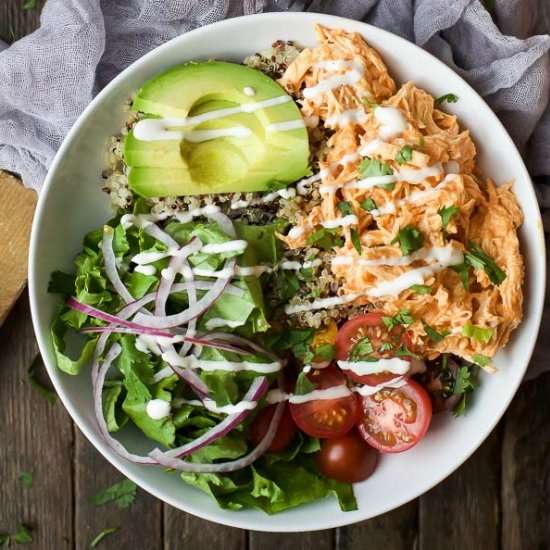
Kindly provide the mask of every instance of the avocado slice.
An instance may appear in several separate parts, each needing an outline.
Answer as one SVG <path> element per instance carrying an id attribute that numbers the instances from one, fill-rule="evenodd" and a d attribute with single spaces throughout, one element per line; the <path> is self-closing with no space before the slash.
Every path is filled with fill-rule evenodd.
<path id="1" fill-rule="evenodd" d="M 225 62 L 211 61 L 185 64 L 171 69 L 146 82 L 139 91 L 134 101 L 134 109 L 144 112 L 148 118 L 170 118 L 183 119 L 222 109 L 234 109 L 230 114 L 190 125 L 174 126 L 175 130 L 183 130 L 184 138 L 150 141 L 139 140 L 132 130 L 125 139 L 124 160 L 130 168 L 128 178 L 130 187 L 139 195 L 149 197 L 241 192 L 258 192 L 282 188 L 309 173 L 308 163 L 309 149 L 307 132 L 304 125 L 291 129 L 270 129 L 269 125 L 302 120 L 300 111 L 292 100 L 246 112 L 234 108 L 242 105 L 286 96 L 285 91 L 274 81 L 262 73 L 241 65 Z M 212 130 L 224 133 L 236 127 L 246 130 L 241 136 L 226 135 L 203 141 L 191 140 L 190 135 Z M 246 95 L 250 88 L 254 88 L 254 95 Z"/>

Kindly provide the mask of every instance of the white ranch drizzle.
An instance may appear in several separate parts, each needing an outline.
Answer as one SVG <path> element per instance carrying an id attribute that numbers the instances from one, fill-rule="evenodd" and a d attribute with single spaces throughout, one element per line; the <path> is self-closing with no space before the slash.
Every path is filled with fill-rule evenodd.
<path id="1" fill-rule="evenodd" d="M 178 130 L 170 129 L 183 125 L 180 119 L 165 118 L 159 119 L 150 119 L 141 119 L 134 128 L 134 135 L 137 140 L 142 141 L 184 140 L 195 143 L 198 143 L 224 137 L 231 137 L 244 138 L 249 137 L 253 132 L 245 126 L 240 125 L 226 128 L 222 128 L 198 130 Z"/>
<path id="2" fill-rule="evenodd" d="M 330 71 L 334 71 L 343 68 L 351 67 L 351 70 L 340 75 L 336 75 L 320 81 L 316 86 L 306 88 L 302 91 L 304 98 L 309 99 L 317 95 L 338 87 L 345 85 L 351 86 L 359 81 L 363 77 L 364 71 L 363 65 L 358 61 L 329 60 L 316 62 L 315 66 L 324 68 Z"/>
<path id="3" fill-rule="evenodd" d="M 134 272 L 136 272 L 141 273 L 141 274 L 150 276 L 155 274 L 156 272 L 156 267 L 151 265 L 143 265 L 139 264 L 134 268 Z"/>
<path id="4" fill-rule="evenodd" d="M 407 127 L 407 122 L 401 111 L 397 108 L 393 107 L 376 107 L 374 110 L 374 116 L 380 124 L 379 131 L 379 138 L 385 140 L 398 135 L 404 131 Z"/>
<path id="5" fill-rule="evenodd" d="M 241 321 L 233 321 L 222 318 L 214 318 L 208 319 L 205 323 L 205 328 L 210 331 L 211 331 L 217 328 L 224 327 L 236 328 L 237 327 L 242 326 L 243 322 Z"/>
<path id="6" fill-rule="evenodd" d="M 372 140 L 361 146 L 359 150 L 359 154 L 363 156 L 368 156 L 375 152 L 381 145 L 385 143 L 383 140 L 377 138 Z"/>
<path id="7" fill-rule="evenodd" d="M 121 217 L 120 222 L 124 229 L 128 229 L 132 225 L 139 228 L 145 228 L 153 224 L 158 221 L 162 221 L 168 217 L 168 214 L 164 213 L 158 214 L 140 214 L 136 215 L 130 214 L 126 214 Z"/>
<path id="8" fill-rule="evenodd" d="M 184 357 L 180 356 L 174 349 L 166 351 L 162 355 L 162 359 L 168 363 L 180 367 L 194 369 L 200 369 L 204 371 L 213 371 L 217 370 L 234 372 L 251 371 L 266 374 L 277 372 L 281 370 L 282 366 L 281 362 L 261 363 L 257 363 L 245 361 L 240 362 L 224 361 L 212 361 L 199 359 L 192 355 Z"/>
<path id="9" fill-rule="evenodd" d="M 358 220 L 357 215 L 351 214 L 340 218 L 336 218 L 328 220 L 321 222 L 322 226 L 328 229 L 332 229 L 338 227 L 346 227 L 352 225 L 358 224 Z"/>
<path id="10" fill-rule="evenodd" d="M 371 176 L 358 180 L 352 180 L 343 186 L 348 189 L 369 189 L 377 186 L 394 183 L 398 181 L 404 181 L 413 184 L 420 183 L 431 177 L 438 177 L 441 173 L 443 168 L 440 162 L 435 165 L 418 169 L 402 169 L 390 175 L 376 176 Z"/>
<path id="11" fill-rule="evenodd" d="M 148 401 L 146 407 L 146 412 L 148 416 L 152 419 L 156 420 L 160 420 L 169 416 L 171 408 L 171 403 L 160 399 L 153 399 Z"/>
<path id="12" fill-rule="evenodd" d="M 249 86 L 245 86 L 243 89 L 243 91 L 244 95 L 248 96 L 252 96 L 256 95 L 256 91 L 254 88 Z"/>
<path id="13" fill-rule="evenodd" d="M 288 121 L 273 123 L 266 126 L 266 130 L 269 132 L 288 131 L 305 128 L 305 122 L 301 119 L 296 120 Z"/>
<path id="14" fill-rule="evenodd" d="M 185 138 L 186 134 L 184 130 L 169 129 L 172 128 L 182 128 L 190 126 L 195 126 L 207 121 L 214 120 L 243 112 L 250 113 L 260 109 L 267 108 L 291 101 L 293 100 L 290 96 L 286 94 L 261 101 L 246 103 L 233 107 L 211 111 L 194 116 L 183 118 L 143 119 L 136 124 L 133 131 L 136 139 L 143 141 L 165 140 L 176 139 L 180 140 Z"/>
<path id="15" fill-rule="evenodd" d="M 178 221 L 182 223 L 186 223 L 192 221 L 196 217 L 205 216 L 219 212 L 220 212 L 220 208 L 215 205 L 206 205 L 206 206 L 193 209 L 186 212 L 178 212 L 174 214 Z"/>
<path id="16" fill-rule="evenodd" d="M 322 260 L 318 259 L 315 259 L 311 261 L 306 261 L 303 263 L 296 261 L 282 261 L 277 267 L 284 270 L 293 270 L 297 271 L 303 269 L 309 269 L 318 266 L 322 264 Z"/>
<path id="17" fill-rule="evenodd" d="M 230 252 L 242 252 L 247 248 L 248 244 L 246 240 L 233 240 L 228 242 L 220 243 L 212 243 L 203 245 L 200 251 L 201 253 L 210 254 L 216 254 Z"/>
<path id="18" fill-rule="evenodd" d="M 338 366 L 343 370 L 350 371 L 360 376 L 388 372 L 400 375 L 407 373 L 410 368 L 410 362 L 397 357 L 387 359 L 381 358 L 375 361 L 359 361 L 355 362 L 347 361 L 338 361 Z"/>
<path id="19" fill-rule="evenodd" d="M 363 108 L 359 107 L 359 108 L 344 110 L 342 113 L 330 115 L 325 121 L 325 124 L 329 126 L 342 126 L 346 124 L 360 124 L 366 121 L 368 117 Z"/>
<path id="20" fill-rule="evenodd" d="M 392 381 L 386 382 L 386 383 L 375 386 L 364 385 L 355 387 L 354 391 L 360 395 L 364 396 L 368 396 L 373 395 L 386 388 L 394 388 L 396 389 L 405 386 L 408 382 L 408 380 L 401 377 L 399 377 Z"/>
<path id="21" fill-rule="evenodd" d="M 359 298 L 363 294 L 359 293 L 351 293 L 345 295 L 318 299 L 312 302 L 304 304 L 289 305 L 285 307 L 285 311 L 287 314 L 291 314 L 320 309 L 326 309 L 341 305 L 345 305 Z"/>
<path id="22" fill-rule="evenodd" d="M 249 401 L 243 400 L 235 405 L 231 404 L 221 406 L 217 406 L 215 401 L 213 399 L 205 398 L 203 402 L 204 407 L 208 410 L 215 413 L 228 415 L 242 412 L 246 410 L 252 410 L 257 407 L 257 402 L 253 401 Z"/>
<path id="23" fill-rule="evenodd" d="M 330 195 L 336 193 L 337 190 L 341 188 L 341 185 L 337 183 L 338 184 L 326 184 L 319 186 L 319 193 L 322 195 Z"/>
<path id="24" fill-rule="evenodd" d="M 282 198 L 287 200 L 296 196 L 296 190 L 293 188 L 286 188 L 268 194 L 261 197 L 255 198 L 248 200 L 241 200 L 237 201 L 231 205 L 231 209 L 235 210 L 251 206 L 263 204 L 267 204 L 273 201 L 278 198 Z"/>

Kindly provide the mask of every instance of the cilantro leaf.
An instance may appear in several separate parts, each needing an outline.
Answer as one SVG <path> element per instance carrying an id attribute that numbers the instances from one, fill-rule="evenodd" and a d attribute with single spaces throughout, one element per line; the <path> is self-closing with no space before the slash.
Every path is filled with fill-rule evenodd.
<path id="1" fill-rule="evenodd" d="M 411 145 L 407 145 L 402 147 L 396 156 L 395 159 L 398 163 L 398 164 L 402 164 L 407 162 L 411 160 L 412 156 L 413 149 Z"/>
<path id="2" fill-rule="evenodd" d="M 17 527 L 17 531 L 10 536 L 10 540 L 18 544 L 24 544 L 32 542 L 33 538 L 29 530 L 25 525 L 22 524 Z"/>
<path id="3" fill-rule="evenodd" d="M 368 336 L 365 336 L 356 342 L 354 346 L 349 350 L 349 360 L 354 361 L 364 360 L 368 360 L 367 357 L 374 352 L 374 348 Z"/>
<path id="4" fill-rule="evenodd" d="M 424 243 L 424 238 L 422 234 L 414 225 L 410 224 L 402 228 L 398 231 L 397 235 L 389 244 L 393 244 L 399 243 L 403 256 L 408 255 L 416 250 L 420 249 Z"/>
<path id="5" fill-rule="evenodd" d="M 340 228 L 329 229 L 327 228 L 320 228 L 309 236 L 307 239 L 306 244 L 310 246 L 314 245 L 323 250 L 328 251 L 335 247 L 339 247 L 343 245 L 343 240 L 341 236 L 337 234 Z"/>
<path id="6" fill-rule="evenodd" d="M 96 506 L 102 506 L 110 502 L 114 502 L 118 508 L 123 509 L 128 508 L 134 501 L 136 497 L 137 487 L 135 483 L 127 478 L 121 481 L 101 491 L 100 491 L 91 498 L 91 502 Z"/>
<path id="7" fill-rule="evenodd" d="M 358 254 L 361 255 L 362 251 L 362 248 L 360 238 L 357 229 L 353 228 L 350 231 L 350 235 L 352 243 Z"/>
<path id="8" fill-rule="evenodd" d="M 469 364 L 459 368 L 456 374 L 452 392 L 455 395 L 463 394 L 460 400 L 453 409 L 453 413 L 455 416 L 459 416 L 465 413 L 468 400 L 468 395 L 479 386 L 479 381 L 477 375 L 477 366 Z"/>
<path id="9" fill-rule="evenodd" d="M 343 217 L 344 216 L 345 216 L 353 214 L 353 211 L 351 203 L 346 201 L 340 201 L 337 203 L 337 207 L 340 211 Z"/>
<path id="10" fill-rule="evenodd" d="M 28 471 L 24 472 L 22 472 L 19 476 L 19 482 L 22 487 L 27 488 L 32 488 L 34 483 L 34 480 L 32 472 Z"/>
<path id="11" fill-rule="evenodd" d="M 376 209 L 377 207 L 375 201 L 371 198 L 365 200 L 360 203 L 360 207 L 366 211 L 369 212 Z"/>
<path id="12" fill-rule="evenodd" d="M 409 349 L 405 344 L 401 344 L 399 347 L 393 350 L 393 356 L 396 357 L 402 357 L 413 358 L 421 360 L 423 359 L 423 355 L 416 354 L 410 350 Z"/>
<path id="13" fill-rule="evenodd" d="M 416 294 L 421 295 L 430 294 L 432 293 L 432 289 L 430 286 L 424 285 L 415 284 L 408 288 L 411 290 L 415 292 Z"/>
<path id="14" fill-rule="evenodd" d="M 468 263 L 458 264 L 459 265 L 450 266 L 450 268 L 458 274 L 464 289 L 467 291 L 469 290 L 469 267 Z"/>
<path id="15" fill-rule="evenodd" d="M 435 99 L 435 104 L 440 104 L 444 102 L 452 103 L 456 103 L 459 99 L 460 98 L 456 95 L 452 93 L 448 93 L 441 96 Z"/>
<path id="16" fill-rule="evenodd" d="M 108 536 L 114 533 L 119 530 L 119 527 L 111 527 L 113 528 L 108 528 L 99 533 L 90 544 L 91 548 L 95 548 Z"/>
<path id="17" fill-rule="evenodd" d="M 468 322 L 463 328 L 462 334 L 478 342 L 486 344 L 490 341 L 493 335 L 493 329 L 486 327 L 482 327 L 474 325 Z"/>
<path id="18" fill-rule="evenodd" d="M 387 163 L 383 163 L 377 159 L 373 159 L 366 157 L 361 162 L 359 166 L 359 174 L 364 178 L 370 177 L 379 176 L 393 175 L 393 170 L 391 166 Z"/>
<path id="19" fill-rule="evenodd" d="M 325 361 L 330 361 L 334 359 L 336 352 L 336 348 L 334 344 L 329 343 L 320 346 L 315 349 L 315 355 Z"/>
<path id="20" fill-rule="evenodd" d="M 438 210 L 438 213 L 441 218 L 442 222 L 442 230 L 443 240 L 446 240 L 447 236 L 447 227 L 450 221 L 453 216 L 460 212 L 459 207 L 453 205 L 449 207 L 444 207 Z"/>
<path id="21" fill-rule="evenodd" d="M 469 250 L 465 255 L 466 263 L 477 269 L 483 269 L 487 274 L 492 283 L 498 286 L 506 279 L 506 275 L 491 257 L 486 254 L 477 243 L 470 241 L 469 244 Z"/>
<path id="22" fill-rule="evenodd" d="M 315 329 L 286 329 L 270 335 L 267 337 L 265 342 L 268 347 L 279 354 L 290 350 L 296 358 L 301 358 L 308 352 L 315 333 Z"/>
<path id="23" fill-rule="evenodd" d="M 380 346 L 378 351 L 381 352 L 391 351 L 394 347 L 394 345 L 390 342 L 385 342 Z"/>
<path id="24" fill-rule="evenodd" d="M 406 308 L 400 311 L 395 315 L 393 317 L 389 316 L 383 316 L 382 320 L 389 333 L 396 327 L 400 326 L 407 327 L 414 323 L 414 318 L 410 315 L 409 310 Z"/>
<path id="25" fill-rule="evenodd" d="M 57 394 L 52 390 L 46 387 L 39 382 L 36 377 L 36 372 L 40 365 L 42 367 L 42 362 L 40 354 L 37 354 L 28 369 L 27 372 L 28 381 L 31 387 L 35 390 L 51 404 L 55 403 L 57 398 Z"/>
<path id="26" fill-rule="evenodd" d="M 432 343 L 437 343 L 441 341 L 450 334 L 450 330 L 444 330 L 439 332 L 432 327 L 427 324 L 423 321 L 422 321 L 425 331 L 428 337 Z"/>
<path id="27" fill-rule="evenodd" d="M 301 371 L 298 376 L 296 381 L 295 392 L 296 395 L 302 395 L 307 394 L 315 390 L 317 387 L 316 383 L 311 382 L 304 371 Z"/>
<path id="28" fill-rule="evenodd" d="M 473 354 L 472 358 L 476 365 L 477 365 L 481 367 L 486 367 L 490 365 L 491 363 L 491 358 L 485 355 L 479 354 Z"/>

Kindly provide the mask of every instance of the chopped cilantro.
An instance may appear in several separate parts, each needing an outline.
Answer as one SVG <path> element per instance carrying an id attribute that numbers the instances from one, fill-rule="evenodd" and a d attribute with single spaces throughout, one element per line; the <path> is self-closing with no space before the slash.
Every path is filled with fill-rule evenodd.
<path id="1" fill-rule="evenodd" d="M 465 255 L 466 263 L 477 269 L 483 269 L 487 274 L 492 283 L 499 286 L 505 279 L 506 275 L 491 257 L 484 253 L 480 246 L 476 242 L 470 241 L 468 246 L 469 250 Z"/>
<path id="2" fill-rule="evenodd" d="M 379 348 L 379 352 L 383 352 L 390 351 L 394 348 L 394 344 L 393 344 L 390 342 L 384 342 Z"/>
<path id="3" fill-rule="evenodd" d="M 326 251 L 335 247 L 339 247 L 343 245 L 343 238 L 338 234 L 339 228 L 330 229 L 326 228 L 320 228 L 309 236 L 307 239 L 306 244 L 310 246 L 315 245 L 316 247 Z"/>
<path id="4" fill-rule="evenodd" d="M 376 209 L 377 207 L 375 201 L 371 198 L 365 200 L 360 203 L 360 207 L 366 211 L 369 212 Z"/>
<path id="5" fill-rule="evenodd" d="M 402 164 L 411 160 L 412 156 L 413 149 L 411 145 L 407 145 L 402 147 L 396 156 L 395 159 L 398 163 L 398 164 Z"/>
<path id="6" fill-rule="evenodd" d="M 448 93 L 441 96 L 435 99 L 435 104 L 440 104 L 444 102 L 452 103 L 456 103 L 459 99 L 460 98 L 456 95 L 452 93 Z"/>
<path id="7" fill-rule="evenodd" d="M 430 294 L 432 293 L 432 289 L 430 286 L 424 285 L 415 284 L 408 288 L 411 290 L 415 292 L 416 294 L 421 295 Z"/>
<path id="8" fill-rule="evenodd" d="M 393 175 L 393 170 L 391 166 L 387 163 L 383 163 L 376 159 L 371 159 L 367 157 L 362 160 L 359 166 L 359 172 L 362 178 L 377 176 Z"/>
<path id="9" fill-rule="evenodd" d="M 111 527 L 113 528 L 108 528 L 99 533 L 90 544 L 91 548 L 95 548 L 96 547 L 108 536 L 118 531 L 119 527 Z"/>
<path id="10" fill-rule="evenodd" d="M 303 395 L 311 392 L 315 390 L 317 385 L 311 382 L 304 371 L 301 371 L 298 376 L 296 381 L 295 392 L 296 395 Z"/>
<path id="11" fill-rule="evenodd" d="M 456 395 L 462 394 L 461 399 L 453 409 L 454 416 L 459 416 L 465 413 L 466 409 L 468 394 L 479 386 L 479 382 L 477 376 L 477 368 L 473 365 L 467 365 L 459 368 L 455 377 L 452 393 Z"/>
<path id="12" fill-rule="evenodd" d="M 463 328 L 462 332 L 464 336 L 466 336 L 478 342 L 486 344 L 490 341 L 493 335 L 493 329 L 486 327 L 482 327 L 474 325 L 468 322 Z"/>
<path id="13" fill-rule="evenodd" d="M 392 317 L 390 316 L 383 316 L 382 320 L 389 333 L 396 327 L 401 326 L 408 327 L 414 322 L 414 318 L 410 314 L 408 309 L 403 309 Z"/>
<path id="14" fill-rule="evenodd" d="M 137 487 L 135 483 L 129 479 L 125 479 L 97 493 L 91 498 L 91 502 L 96 506 L 101 506 L 113 501 L 120 509 L 128 508 L 134 501 L 136 497 Z"/>
<path id="15" fill-rule="evenodd" d="M 37 354 L 29 367 L 27 371 L 27 375 L 29 383 L 31 387 L 51 404 L 55 403 L 57 398 L 57 394 L 52 390 L 46 387 L 39 382 L 36 377 L 36 373 L 37 369 L 43 365 L 42 360 L 40 354 Z"/>
<path id="16" fill-rule="evenodd" d="M 343 217 L 344 216 L 345 216 L 353 214 L 353 211 L 351 203 L 346 201 L 340 201 L 337 203 L 337 207 L 340 211 Z"/>
<path id="17" fill-rule="evenodd" d="M 357 229 L 353 228 L 350 231 L 351 240 L 354 247 L 360 256 L 362 252 L 362 248 L 360 238 Z"/>
<path id="18" fill-rule="evenodd" d="M 420 249 L 423 246 L 424 240 L 422 233 L 413 225 L 407 225 L 399 230 L 396 237 L 389 243 L 392 244 L 399 243 L 403 256 L 408 255 L 416 250 Z"/>
<path id="19" fill-rule="evenodd" d="M 291 351 L 296 358 L 302 358 L 308 352 L 315 333 L 314 329 L 286 329 L 270 335 L 266 338 L 266 345 L 280 355 L 286 351 Z"/>
<path id="20" fill-rule="evenodd" d="M 393 354 L 396 357 L 402 357 L 415 358 L 420 360 L 424 358 L 420 354 L 416 354 L 410 350 L 409 350 L 405 344 L 401 344 L 398 348 L 394 349 Z"/>
<path id="21" fill-rule="evenodd" d="M 468 291 L 469 289 L 469 267 L 468 263 L 458 264 L 459 265 L 450 266 L 450 268 L 458 274 L 464 289 Z"/>
<path id="22" fill-rule="evenodd" d="M 19 476 L 19 482 L 21 486 L 25 488 L 29 488 L 33 487 L 34 481 L 33 474 L 29 471 L 25 471 L 27 472 L 22 472 Z"/>
<path id="23" fill-rule="evenodd" d="M 334 359 L 336 351 L 336 348 L 334 344 L 325 344 L 320 346 L 315 349 L 315 356 L 320 358 L 322 360 L 326 361 L 330 361 Z"/>
<path id="24" fill-rule="evenodd" d="M 425 331 L 429 339 L 433 343 L 437 343 L 441 341 L 450 334 L 450 330 L 444 330 L 439 332 L 432 327 L 427 324 L 423 321 L 422 321 Z"/>
<path id="25" fill-rule="evenodd" d="M 441 218 L 442 222 L 442 230 L 443 240 L 445 241 L 447 237 L 447 227 L 452 217 L 460 211 L 459 207 L 452 205 L 454 206 L 444 207 L 438 210 L 438 213 Z"/>
<path id="26" fill-rule="evenodd" d="M 374 348 L 368 336 L 365 336 L 356 342 L 354 346 L 349 350 L 349 359 L 352 361 L 366 360 L 367 356 L 368 356 L 374 352 Z"/>
<path id="27" fill-rule="evenodd" d="M 481 367 L 486 367 L 490 365 L 491 363 L 491 358 L 485 355 L 479 354 L 473 354 L 472 358 L 476 365 L 478 365 Z"/>

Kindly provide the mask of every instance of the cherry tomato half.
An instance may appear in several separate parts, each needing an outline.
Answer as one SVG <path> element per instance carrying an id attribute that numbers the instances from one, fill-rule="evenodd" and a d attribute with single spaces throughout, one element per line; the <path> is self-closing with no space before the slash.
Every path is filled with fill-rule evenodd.
<path id="1" fill-rule="evenodd" d="M 409 350 L 414 349 L 409 335 L 402 327 L 395 327 L 389 334 L 383 322 L 381 313 L 369 313 L 349 319 L 340 329 L 336 340 L 337 360 L 348 360 L 351 349 L 363 338 L 368 337 L 374 349 L 370 356 L 376 358 L 391 358 L 394 354 L 392 350 L 381 351 L 381 347 L 386 343 L 391 343 L 394 349 L 404 344 Z M 350 370 L 347 374 L 353 380 L 359 383 L 375 386 L 385 383 L 397 377 L 395 374 L 385 372 L 377 374 L 359 375 Z"/>
<path id="2" fill-rule="evenodd" d="M 328 438 L 340 437 L 350 430 L 357 422 L 359 418 L 359 404 L 356 394 L 350 394 L 345 396 L 332 399 L 319 399 L 306 401 L 302 403 L 290 403 L 290 411 L 297 426 L 305 433 L 313 437 Z M 306 377 L 314 384 L 316 390 L 322 390 L 338 386 L 346 386 L 346 379 L 338 368 L 333 366 L 325 368 L 312 370 Z"/>
<path id="3" fill-rule="evenodd" d="M 432 416 L 432 406 L 429 396 L 422 386 L 413 380 L 409 380 L 406 385 L 399 388 L 384 388 L 372 396 L 362 397 L 362 418 L 358 426 L 359 432 L 368 444 L 384 453 L 397 453 L 405 451 L 417 444 L 425 434 L 430 424 Z"/>
<path id="4" fill-rule="evenodd" d="M 364 480 L 371 476 L 377 466 L 379 453 L 365 442 L 354 429 L 343 436 L 336 438 L 322 440 L 321 444 L 321 448 L 317 455 L 317 464 L 321 472 L 328 477 L 341 482 L 350 483 L 356 483 Z"/>
<path id="5" fill-rule="evenodd" d="M 268 447 L 267 452 L 276 452 L 281 451 L 289 445 L 293 438 L 297 430 L 296 425 L 286 404 L 274 438 L 270 446 Z M 253 445 L 257 446 L 262 440 L 268 429 L 275 411 L 277 405 L 270 405 L 260 410 L 248 428 L 247 438 Z"/>

